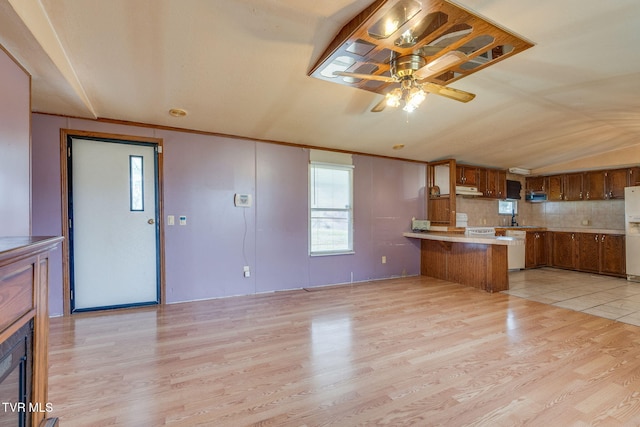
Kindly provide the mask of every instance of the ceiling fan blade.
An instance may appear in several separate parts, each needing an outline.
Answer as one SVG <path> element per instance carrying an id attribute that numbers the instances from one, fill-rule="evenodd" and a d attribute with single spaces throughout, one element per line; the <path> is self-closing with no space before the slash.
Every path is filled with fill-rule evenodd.
<path id="1" fill-rule="evenodd" d="M 391 77 L 384 76 L 378 75 L 363 74 L 346 72 L 334 72 L 334 75 L 354 78 L 357 79 L 373 80 L 385 82 L 395 82 L 396 80 Z"/>
<path id="2" fill-rule="evenodd" d="M 380 112 L 384 110 L 387 105 L 387 99 L 385 96 L 381 101 L 376 104 L 370 111 L 373 112 Z"/>
<path id="3" fill-rule="evenodd" d="M 466 103 L 474 99 L 476 95 L 472 93 L 432 83 L 427 82 L 422 84 L 422 87 L 425 91 L 449 98 L 454 100 Z"/>
<path id="4" fill-rule="evenodd" d="M 430 76 L 443 71 L 452 66 L 467 60 L 468 59 L 467 55 L 459 51 L 451 51 L 428 63 L 413 73 L 414 76 L 418 81 Z"/>

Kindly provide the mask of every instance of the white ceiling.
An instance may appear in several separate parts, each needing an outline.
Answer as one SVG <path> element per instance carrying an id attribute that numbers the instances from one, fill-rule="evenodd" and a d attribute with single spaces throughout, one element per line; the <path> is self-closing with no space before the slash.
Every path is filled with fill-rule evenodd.
<path id="1" fill-rule="evenodd" d="M 380 95 L 311 78 L 306 74 L 339 30 L 374 0 L 0 0 L 0 42 L 32 76 L 33 111 L 81 117 L 114 119 L 253 138 L 426 161 L 452 157 L 462 162 L 495 167 L 541 168 L 640 144 L 640 2 L 636 0 L 461 0 L 456 3 L 535 43 L 534 47 L 450 85 L 478 95 L 466 105 L 433 94 L 411 115 L 389 108 L 379 114 L 368 111 L 381 99 Z M 167 114 L 170 108 L 184 108 L 189 116 L 177 119 Z M 393 151 L 393 144 L 406 144 L 402 151 Z"/>

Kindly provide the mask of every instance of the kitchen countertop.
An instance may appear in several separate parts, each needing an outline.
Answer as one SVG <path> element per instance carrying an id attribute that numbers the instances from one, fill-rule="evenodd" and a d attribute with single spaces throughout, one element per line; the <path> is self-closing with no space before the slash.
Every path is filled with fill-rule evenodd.
<path id="1" fill-rule="evenodd" d="M 529 231 L 546 231 L 559 232 L 582 233 L 609 234 L 625 234 L 625 229 L 608 229 L 602 228 L 580 227 L 552 227 L 530 226 L 495 226 L 495 230 L 507 230 L 511 229 Z"/>
<path id="2" fill-rule="evenodd" d="M 465 243 L 469 243 L 493 245 L 502 245 L 509 246 L 516 245 L 516 246 L 525 244 L 525 240 L 511 237 L 497 236 L 467 236 L 463 234 L 457 233 L 431 232 L 406 232 L 402 234 L 405 237 L 441 241 Z"/>

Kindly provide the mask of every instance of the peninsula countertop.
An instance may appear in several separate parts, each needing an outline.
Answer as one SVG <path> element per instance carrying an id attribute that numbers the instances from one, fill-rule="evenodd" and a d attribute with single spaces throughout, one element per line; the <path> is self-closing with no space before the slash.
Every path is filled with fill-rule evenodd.
<path id="1" fill-rule="evenodd" d="M 513 246 L 525 245 L 525 239 L 501 236 L 468 236 L 461 233 L 439 232 L 404 232 L 403 237 L 431 240 L 462 243 Z"/>

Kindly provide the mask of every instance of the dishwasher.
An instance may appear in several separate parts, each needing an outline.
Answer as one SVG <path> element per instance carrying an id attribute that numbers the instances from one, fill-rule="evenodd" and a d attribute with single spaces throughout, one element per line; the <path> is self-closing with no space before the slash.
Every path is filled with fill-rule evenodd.
<path id="1" fill-rule="evenodd" d="M 525 268 L 525 245 L 507 245 L 508 251 L 508 270 L 517 270 Z M 506 229 L 505 236 L 526 240 L 526 231 L 522 230 L 512 230 Z"/>

